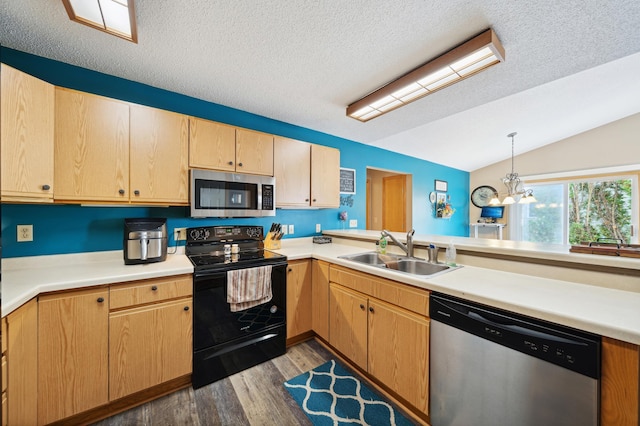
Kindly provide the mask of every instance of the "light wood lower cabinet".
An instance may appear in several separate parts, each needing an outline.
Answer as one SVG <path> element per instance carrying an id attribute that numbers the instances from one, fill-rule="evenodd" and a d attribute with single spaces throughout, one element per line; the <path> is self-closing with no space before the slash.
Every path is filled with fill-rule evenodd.
<path id="1" fill-rule="evenodd" d="M 331 282 L 330 287 L 330 301 L 329 326 L 330 344 L 361 368 L 367 371 L 367 350 L 368 328 L 367 319 L 368 299 L 366 295 L 353 291 Z"/>
<path id="2" fill-rule="evenodd" d="M 77 414 L 108 402 L 108 299 L 109 295 L 107 287 L 40 296 L 38 303 L 38 424 L 45 424 Z"/>
<path id="3" fill-rule="evenodd" d="M 130 309 L 110 314 L 109 323 L 110 346 L 109 351 L 109 395 L 111 401 L 191 373 L 192 347 L 192 303 L 190 299 L 184 299 Z"/>
<path id="4" fill-rule="evenodd" d="M 331 345 L 385 386 L 423 413 L 428 415 L 429 389 L 429 342 L 428 291 L 416 289 L 404 285 L 337 266 L 331 265 L 330 270 L 329 328 L 329 341 Z"/>
<path id="5" fill-rule="evenodd" d="M 429 367 L 429 319 L 418 315 L 393 305 L 371 298 L 369 302 L 368 329 L 368 372 L 424 413 L 428 413 Z"/>
<path id="6" fill-rule="evenodd" d="M 319 260 L 313 259 L 312 264 L 312 327 L 315 333 L 326 341 L 329 341 L 329 263 Z"/>
<path id="7" fill-rule="evenodd" d="M 6 418 L 8 425 L 37 425 L 38 398 L 38 306 L 35 298 L 6 316 L 7 324 L 6 336 L 3 334 L 3 345 L 6 338 L 7 386 L 6 393 L 3 397 L 3 422 Z"/>
<path id="8" fill-rule="evenodd" d="M 191 373 L 192 367 L 192 275 L 178 275 L 180 276 L 162 278 L 112 285 L 110 289 L 111 303 L 111 312 L 109 316 L 109 400 L 114 400 Z"/>
<path id="9" fill-rule="evenodd" d="M 287 270 L 287 337 L 288 339 L 310 331 L 312 327 L 311 305 L 312 301 L 311 282 L 311 261 L 307 260 L 301 260 L 297 261 L 290 261 Z"/>

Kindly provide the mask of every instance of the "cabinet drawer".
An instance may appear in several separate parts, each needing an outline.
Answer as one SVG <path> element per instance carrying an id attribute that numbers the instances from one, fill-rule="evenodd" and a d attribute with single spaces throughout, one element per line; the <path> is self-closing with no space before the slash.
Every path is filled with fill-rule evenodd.
<path id="1" fill-rule="evenodd" d="M 329 274 L 330 282 L 340 283 L 341 285 L 366 294 L 371 296 L 373 286 L 372 280 L 373 276 L 336 265 L 331 265 Z"/>
<path id="2" fill-rule="evenodd" d="M 110 287 L 110 309 L 112 310 L 162 301 L 192 295 L 192 275 L 180 275 L 178 276 L 161 278 L 114 285 Z"/>
<path id="3" fill-rule="evenodd" d="M 331 265 L 330 272 L 330 281 L 338 283 L 344 286 L 388 302 L 424 316 L 429 316 L 429 291 L 413 287 L 409 285 L 389 280 L 346 268 L 336 265 Z"/>
<path id="4" fill-rule="evenodd" d="M 429 291 L 411 287 L 410 285 L 399 283 L 393 281 L 377 279 L 373 281 L 373 285 L 372 296 L 424 316 L 429 316 Z"/>

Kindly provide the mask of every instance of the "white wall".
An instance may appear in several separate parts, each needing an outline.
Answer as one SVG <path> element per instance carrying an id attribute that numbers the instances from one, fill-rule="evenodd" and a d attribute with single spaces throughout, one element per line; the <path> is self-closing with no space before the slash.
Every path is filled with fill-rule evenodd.
<path id="1" fill-rule="evenodd" d="M 602 168 L 605 167 L 640 164 L 640 113 L 628 117 L 517 156 L 515 158 L 515 171 L 521 176 Z M 499 192 L 503 192 L 505 188 L 500 179 L 511 171 L 511 158 L 477 170 L 470 173 L 470 191 L 481 185 L 488 185 L 493 187 Z M 469 214 L 469 223 L 475 223 L 479 217 L 481 211 L 470 203 Z M 509 225 L 504 231 L 505 239 L 509 239 Z M 509 213 L 505 211 L 505 219 Z"/>

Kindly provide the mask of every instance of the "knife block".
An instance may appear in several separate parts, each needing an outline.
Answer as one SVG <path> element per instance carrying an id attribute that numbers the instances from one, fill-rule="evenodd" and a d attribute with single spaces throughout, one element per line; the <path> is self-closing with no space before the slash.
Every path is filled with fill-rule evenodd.
<path id="1" fill-rule="evenodd" d="M 276 240 L 272 239 L 273 233 L 269 231 L 265 238 L 264 243 L 264 248 L 267 249 L 280 249 L 281 247 L 281 240 Z"/>

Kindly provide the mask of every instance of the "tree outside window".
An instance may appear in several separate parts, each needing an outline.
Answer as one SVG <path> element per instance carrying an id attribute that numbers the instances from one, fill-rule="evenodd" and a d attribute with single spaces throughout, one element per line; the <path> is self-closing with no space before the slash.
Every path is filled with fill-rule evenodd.
<path id="1" fill-rule="evenodd" d="M 583 179 L 578 181 L 528 185 L 527 187 L 533 189 L 537 203 L 521 205 L 517 204 L 512 206 L 511 220 L 513 225 L 511 235 L 513 239 L 540 243 L 577 244 L 605 239 L 621 240 L 625 243 L 634 242 L 632 233 L 635 186 L 635 180 L 630 178 L 602 178 L 598 179 Z"/>

